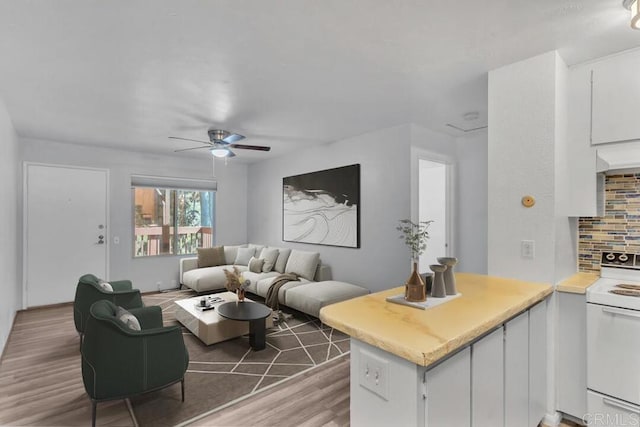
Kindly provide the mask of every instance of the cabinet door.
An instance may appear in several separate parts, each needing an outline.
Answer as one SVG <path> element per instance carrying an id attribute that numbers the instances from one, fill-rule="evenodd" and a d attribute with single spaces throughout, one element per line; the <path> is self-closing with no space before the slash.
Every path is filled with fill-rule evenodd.
<path id="1" fill-rule="evenodd" d="M 594 65 L 592 72 L 592 109 L 591 140 L 592 144 L 599 144 L 640 139 L 640 120 L 638 120 L 638 111 L 640 111 L 640 79 L 638 79 L 638 69 L 640 69 L 640 52 L 636 51 L 607 59 Z"/>
<path id="2" fill-rule="evenodd" d="M 558 308 L 557 335 L 558 355 L 556 372 L 557 378 L 557 392 L 558 410 L 577 418 L 582 417 L 587 411 L 587 383 L 586 378 L 587 374 L 586 361 L 587 346 L 586 325 L 586 295 L 560 292 L 556 294 L 558 298 Z"/>
<path id="3" fill-rule="evenodd" d="M 466 427 L 471 426 L 471 387 L 470 383 L 471 373 L 470 347 L 468 347 L 426 372 L 426 387 L 427 403 L 425 409 L 425 425 L 429 427 L 447 426 Z"/>
<path id="4" fill-rule="evenodd" d="M 529 408 L 529 319 L 529 313 L 525 312 L 505 324 L 505 362 L 505 422 L 504 426 L 515 427 L 525 427 L 529 426 L 528 412 Z"/>
<path id="5" fill-rule="evenodd" d="M 472 345 L 472 417 L 472 427 L 491 427 L 504 426 L 504 329 L 501 327 Z"/>
<path id="6" fill-rule="evenodd" d="M 546 311 L 547 303 L 548 302 L 544 301 L 529 309 L 529 421 L 528 425 L 535 426 L 543 419 L 546 413 L 547 385 L 547 315 Z"/>

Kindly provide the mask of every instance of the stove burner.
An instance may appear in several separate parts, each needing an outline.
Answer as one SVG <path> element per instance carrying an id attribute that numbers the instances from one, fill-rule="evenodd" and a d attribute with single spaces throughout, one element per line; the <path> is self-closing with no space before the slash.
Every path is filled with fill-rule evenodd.
<path id="1" fill-rule="evenodd" d="M 632 290 L 640 291 L 640 285 L 628 284 L 617 284 L 616 287 L 618 288 Z"/>
<path id="2" fill-rule="evenodd" d="M 613 290 L 609 290 L 609 293 L 626 296 L 636 297 L 640 297 L 640 290 L 617 289 L 616 289 L 611 289 Z"/>

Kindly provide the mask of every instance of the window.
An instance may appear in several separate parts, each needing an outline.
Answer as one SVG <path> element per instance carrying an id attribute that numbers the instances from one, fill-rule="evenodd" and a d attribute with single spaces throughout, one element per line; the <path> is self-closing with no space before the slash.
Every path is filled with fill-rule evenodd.
<path id="1" fill-rule="evenodd" d="M 161 255 L 183 255 L 195 253 L 197 247 L 211 247 L 214 240 L 214 222 L 215 192 L 209 191 L 172 188 L 133 185 L 134 227 L 134 257 L 141 257 Z M 136 182 L 132 177 L 132 184 Z"/>

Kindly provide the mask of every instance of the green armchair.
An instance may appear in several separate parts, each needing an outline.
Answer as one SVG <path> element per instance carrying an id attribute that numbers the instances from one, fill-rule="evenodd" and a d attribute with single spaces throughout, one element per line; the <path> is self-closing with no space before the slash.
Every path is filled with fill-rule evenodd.
<path id="1" fill-rule="evenodd" d="M 132 282 L 129 280 L 109 281 L 114 291 L 109 292 L 102 289 L 99 285 L 100 279 L 92 274 L 85 274 L 79 278 L 74 301 L 74 317 L 75 327 L 82 337 L 89 315 L 89 309 L 94 302 L 101 300 L 108 300 L 117 305 L 127 309 L 143 307 L 143 304 L 139 289 L 132 289 Z"/>
<path id="2" fill-rule="evenodd" d="M 184 403 L 184 377 L 190 357 L 185 346 L 181 329 L 178 325 L 163 327 L 161 307 L 154 306 L 127 310 L 140 321 L 141 331 L 135 331 L 116 318 L 117 307 L 109 300 L 101 300 L 91 306 L 81 349 L 83 383 L 92 403 L 92 425 L 95 426 L 97 403 L 101 401 L 122 399 L 160 389 L 181 381 L 182 400 Z"/>

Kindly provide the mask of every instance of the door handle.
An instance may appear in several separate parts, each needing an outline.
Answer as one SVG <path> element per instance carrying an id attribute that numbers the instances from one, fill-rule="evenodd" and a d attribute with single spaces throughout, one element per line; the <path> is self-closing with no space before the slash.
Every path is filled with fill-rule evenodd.
<path id="1" fill-rule="evenodd" d="M 629 317 L 638 318 L 640 318 L 640 313 L 637 312 L 632 310 L 627 310 L 608 307 L 603 307 L 602 310 L 605 313 L 613 314 L 617 314 Z"/>
<path id="2" fill-rule="evenodd" d="M 619 408 L 628 412 L 632 412 L 636 414 L 640 414 L 640 409 L 631 405 L 625 404 L 621 402 L 618 402 L 608 398 L 603 398 L 603 403 L 607 404 L 607 405 Z"/>

